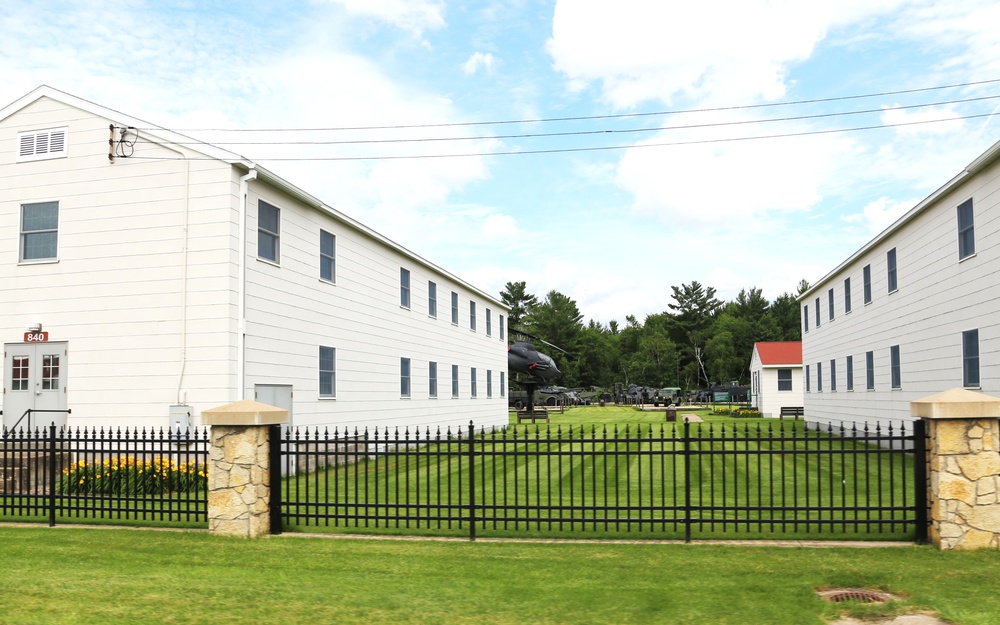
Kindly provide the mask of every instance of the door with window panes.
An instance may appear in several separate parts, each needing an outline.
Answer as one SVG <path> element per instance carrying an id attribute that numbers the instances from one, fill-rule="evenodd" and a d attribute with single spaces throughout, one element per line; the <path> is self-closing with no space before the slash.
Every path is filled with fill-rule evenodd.
<path id="1" fill-rule="evenodd" d="M 7 428 L 32 428 L 46 426 L 53 422 L 57 425 L 66 425 L 66 412 L 32 414 L 24 417 L 27 410 L 52 410 L 65 411 L 67 407 L 66 382 L 67 342 L 45 342 L 41 343 L 26 343 L 4 344 L 4 368 L 3 425 Z"/>

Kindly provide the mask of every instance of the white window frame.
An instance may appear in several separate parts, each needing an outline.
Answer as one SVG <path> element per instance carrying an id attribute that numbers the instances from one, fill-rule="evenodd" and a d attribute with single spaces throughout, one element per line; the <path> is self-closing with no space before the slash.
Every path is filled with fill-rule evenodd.
<path id="1" fill-rule="evenodd" d="M 437 317 L 437 310 L 436 283 L 429 280 L 428 283 L 428 316 L 435 318 Z"/>
<path id="2" fill-rule="evenodd" d="M 412 373 L 411 368 L 411 362 L 410 358 L 402 357 L 400 359 L 400 398 L 409 398 L 411 395 L 411 377 Z"/>
<path id="3" fill-rule="evenodd" d="M 792 369 L 788 368 L 777 369 L 777 390 L 780 392 L 786 392 L 793 391 L 793 380 Z M 783 386 L 787 386 L 787 388 L 783 388 Z"/>
<path id="4" fill-rule="evenodd" d="M 336 235 L 330 232 L 320 229 L 320 276 L 321 280 L 332 283 L 336 283 Z M 329 241 L 330 250 L 324 250 L 326 241 Z"/>
<path id="5" fill-rule="evenodd" d="M 957 207 L 959 260 L 963 260 L 976 254 L 975 244 L 973 199 L 971 197 Z M 968 223 L 963 224 L 963 216 Z"/>
<path id="6" fill-rule="evenodd" d="M 899 345 L 890 346 L 890 385 L 892 389 L 901 389 L 901 362 L 900 349 Z"/>
<path id="7" fill-rule="evenodd" d="M 318 387 L 318 394 L 320 398 L 331 399 L 336 397 L 336 348 L 328 346 L 319 346 L 318 371 L 319 376 Z M 329 387 L 329 392 L 324 394 L 324 381 Z M 324 350 L 329 350 L 325 359 Z"/>
<path id="8" fill-rule="evenodd" d="M 400 267 L 400 306 L 406 309 L 410 309 L 411 305 L 410 280 L 410 271 L 404 267 Z"/>
<path id="9" fill-rule="evenodd" d="M 428 364 L 428 396 L 435 399 L 438 395 L 437 384 L 437 361 L 430 361 Z"/>
<path id="10" fill-rule="evenodd" d="M 981 388 L 979 332 L 977 328 L 973 330 L 963 331 L 962 336 L 963 372 L 963 387 L 968 388 Z M 974 368 L 975 378 L 973 381 L 971 374 Z"/>
<path id="11" fill-rule="evenodd" d="M 278 207 L 262 199 L 258 199 L 258 244 L 257 255 L 258 259 L 276 264 L 280 264 L 280 241 L 281 219 L 281 209 Z M 265 228 L 263 224 L 262 215 L 266 209 L 273 209 L 276 217 L 276 230 L 274 231 Z M 274 258 L 264 255 L 261 244 L 262 240 L 273 240 Z"/>
<path id="12" fill-rule="evenodd" d="M 887 274 L 887 292 L 892 293 L 898 290 L 898 266 L 896 248 L 893 248 L 886 252 Z"/>
<path id="13" fill-rule="evenodd" d="M 45 202 L 37 202 L 20 204 L 19 227 L 19 262 L 29 264 L 54 262 L 58 260 L 59 205 L 59 201 L 49 201 Z M 55 227 L 36 228 L 25 230 L 25 212 L 31 208 L 55 207 Z M 52 256 L 42 256 L 26 258 L 26 251 L 29 247 L 28 242 L 34 237 L 54 235 L 55 239 L 53 246 L 54 250 Z"/>

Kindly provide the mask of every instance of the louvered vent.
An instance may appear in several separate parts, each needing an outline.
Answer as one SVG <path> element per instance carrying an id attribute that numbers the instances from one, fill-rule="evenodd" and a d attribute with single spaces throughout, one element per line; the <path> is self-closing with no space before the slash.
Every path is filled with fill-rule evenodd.
<path id="1" fill-rule="evenodd" d="M 62 157 L 66 157 L 66 128 L 60 128 L 18 133 L 18 161 L 27 161 Z"/>

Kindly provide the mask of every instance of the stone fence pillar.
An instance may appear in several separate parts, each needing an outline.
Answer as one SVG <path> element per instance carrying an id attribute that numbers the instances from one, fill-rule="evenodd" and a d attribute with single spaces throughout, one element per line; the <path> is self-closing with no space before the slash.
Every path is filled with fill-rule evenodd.
<path id="1" fill-rule="evenodd" d="M 269 426 L 288 423 L 288 410 L 248 400 L 242 400 L 218 408 L 202 411 L 202 422 L 211 426 L 208 483 L 208 510 L 209 532 L 251 538 L 270 533 L 270 466 L 268 450 Z"/>
<path id="2" fill-rule="evenodd" d="M 925 420 L 929 439 L 928 454 L 930 520 L 929 537 L 940 550 L 963 549 L 1000 548 L 1000 403 L 999 399 L 980 393 L 958 388 L 911 402 L 911 415 Z"/>

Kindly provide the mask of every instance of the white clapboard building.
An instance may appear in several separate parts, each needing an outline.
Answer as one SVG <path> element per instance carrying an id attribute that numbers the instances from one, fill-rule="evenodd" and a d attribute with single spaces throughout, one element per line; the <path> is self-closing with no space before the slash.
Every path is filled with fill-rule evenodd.
<path id="1" fill-rule="evenodd" d="M 201 411 L 249 398 L 290 410 L 293 425 L 343 427 L 504 425 L 507 421 L 505 307 L 502 302 L 382 236 L 252 162 L 44 85 L 0 110 L 0 334 L 3 344 L 3 426 L 52 423 L 101 427 L 199 425 Z"/>
<path id="2" fill-rule="evenodd" d="M 756 407 L 763 417 L 780 417 L 783 409 L 803 408 L 802 347 L 801 341 L 785 341 L 781 342 L 755 342 L 750 365 L 751 387 L 751 404 Z"/>
<path id="3" fill-rule="evenodd" d="M 910 420 L 910 402 L 959 386 L 994 395 L 1000 393 L 1000 162 L 999 142 L 801 295 L 805 406 L 810 421 L 877 421 L 886 425 Z"/>

